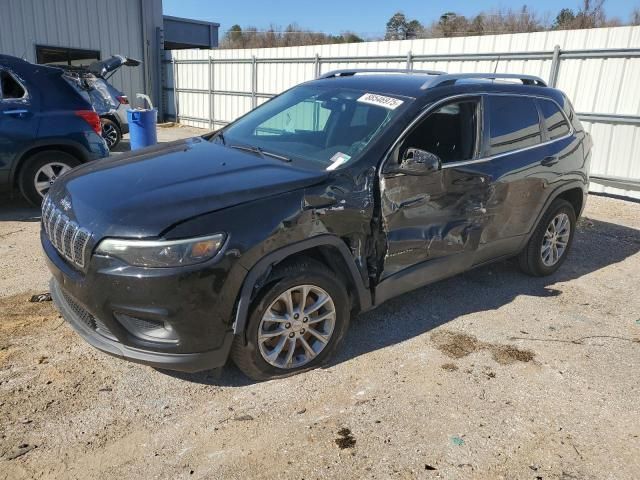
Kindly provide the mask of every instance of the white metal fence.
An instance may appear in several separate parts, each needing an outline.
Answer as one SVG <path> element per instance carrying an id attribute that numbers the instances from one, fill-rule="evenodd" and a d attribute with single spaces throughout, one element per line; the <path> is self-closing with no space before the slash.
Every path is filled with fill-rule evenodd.
<path id="1" fill-rule="evenodd" d="M 640 135 L 640 27 L 617 27 L 613 28 L 472 37 L 468 37 L 259 49 L 171 51 L 164 65 L 164 98 L 166 115 L 190 126 L 213 129 L 226 124 L 284 90 L 327 71 L 342 68 L 408 68 L 443 70 L 451 73 L 466 72 L 481 72 L 522 73 L 540 76 L 567 93 L 572 100 L 586 129 L 593 135 L 595 145 L 591 169 L 593 190 L 640 198 Z"/>

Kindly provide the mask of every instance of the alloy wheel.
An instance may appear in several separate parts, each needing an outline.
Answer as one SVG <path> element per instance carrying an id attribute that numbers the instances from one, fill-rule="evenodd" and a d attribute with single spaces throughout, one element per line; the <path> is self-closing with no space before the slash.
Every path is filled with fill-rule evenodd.
<path id="1" fill-rule="evenodd" d="M 558 213 L 550 222 L 545 232 L 542 243 L 541 250 L 541 256 L 543 264 L 548 267 L 555 265 L 561 259 L 565 252 L 570 238 L 571 230 L 571 225 L 569 217 L 566 213 Z"/>
<path id="2" fill-rule="evenodd" d="M 58 162 L 52 162 L 44 165 L 36 172 L 34 179 L 34 186 L 39 195 L 43 197 L 47 194 L 51 186 L 58 177 L 70 170 L 73 168 L 64 163 Z"/>
<path id="3" fill-rule="evenodd" d="M 106 142 L 108 147 L 111 149 L 117 142 L 118 138 L 118 134 L 114 125 L 105 122 L 102 126 L 102 135 Z"/>
<path id="4" fill-rule="evenodd" d="M 306 365 L 319 355 L 329 343 L 334 330 L 336 319 L 336 309 L 332 298 L 324 289 L 313 285 L 300 285 L 291 288 L 280 294 L 270 305 L 265 312 L 258 327 L 258 343 L 260 352 L 264 360 L 271 365 L 283 369 L 291 369 Z"/>

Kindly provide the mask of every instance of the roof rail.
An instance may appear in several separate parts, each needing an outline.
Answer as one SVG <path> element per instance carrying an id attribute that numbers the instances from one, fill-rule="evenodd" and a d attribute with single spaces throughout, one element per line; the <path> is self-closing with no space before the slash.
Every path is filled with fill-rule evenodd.
<path id="1" fill-rule="evenodd" d="M 530 75 L 498 73 L 460 73 L 456 74 L 445 74 L 428 80 L 422 85 L 421 89 L 426 89 L 444 85 L 454 85 L 458 80 L 473 79 L 480 79 L 497 80 L 504 79 L 519 80 L 525 85 L 535 85 L 545 87 L 547 86 L 546 82 L 539 77 Z"/>
<path id="2" fill-rule="evenodd" d="M 410 74 L 433 75 L 444 75 L 447 73 L 442 71 L 428 70 L 391 69 L 370 69 L 364 68 L 362 69 L 346 69 L 334 70 L 320 75 L 316 78 L 322 79 L 346 76 L 353 76 L 357 74 L 368 73 L 399 73 Z"/>

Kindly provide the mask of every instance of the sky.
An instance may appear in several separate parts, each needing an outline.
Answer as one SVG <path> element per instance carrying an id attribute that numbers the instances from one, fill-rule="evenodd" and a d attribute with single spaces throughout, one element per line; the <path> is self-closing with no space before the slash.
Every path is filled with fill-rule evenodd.
<path id="1" fill-rule="evenodd" d="M 446 11 L 450 11 L 467 16 L 498 8 L 509 8 L 518 9 L 526 2 L 540 15 L 548 13 L 551 21 L 562 7 L 577 10 L 580 0 L 557 0 L 501 1 L 453 0 L 442 1 L 418 0 L 385 1 L 381 0 L 324 0 L 311 2 L 300 0 L 234 0 L 230 1 L 204 0 L 163 0 L 164 14 L 210 21 L 220 23 L 220 39 L 233 24 L 266 28 L 271 24 L 284 28 L 287 24 L 295 22 L 305 29 L 315 31 L 336 34 L 349 30 L 366 37 L 383 36 L 387 20 L 399 9 L 409 18 L 415 18 L 428 25 Z M 605 8 L 609 16 L 615 16 L 627 23 L 634 7 L 640 7 L 640 0 L 605 0 Z"/>

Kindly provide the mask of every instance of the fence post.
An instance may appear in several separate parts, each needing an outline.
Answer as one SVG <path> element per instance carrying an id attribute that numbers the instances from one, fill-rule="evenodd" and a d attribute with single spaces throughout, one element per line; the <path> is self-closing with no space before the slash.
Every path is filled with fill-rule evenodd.
<path id="1" fill-rule="evenodd" d="M 315 78 L 318 78 L 320 75 L 320 57 L 318 53 L 316 53 L 315 58 Z"/>
<path id="2" fill-rule="evenodd" d="M 256 109 L 257 105 L 257 95 L 256 97 L 257 91 L 257 61 L 255 55 L 252 58 L 252 83 L 251 87 L 252 101 L 252 108 Z"/>
<path id="3" fill-rule="evenodd" d="M 561 53 L 560 45 L 556 45 L 553 52 L 552 63 L 550 71 L 549 86 L 556 87 L 558 79 L 561 57 L 560 59 Z"/>
<path id="4" fill-rule="evenodd" d="M 208 78 L 209 100 L 209 129 L 213 130 L 214 123 L 213 102 L 213 63 L 210 55 L 208 58 Z"/>
<path id="5" fill-rule="evenodd" d="M 162 36 L 162 30 L 160 27 L 156 27 L 155 47 L 157 51 L 156 59 L 157 65 L 155 69 L 155 80 L 157 86 L 153 89 L 154 97 L 158 110 L 158 118 L 162 121 L 164 121 L 166 107 L 164 87 L 164 70 L 165 68 L 163 64 L 164 56 L 164 52 Z"/>
<path id="6" fill-rule="evenodd" d="M 413 59 L 412 52 L 410 49 L 407 54 L 406 61 L 406 70 L 410 70 L 409 71 L 413 70 Z"/>
<path id="7" fill-rule="evenodd" d="M 179 120 L 178 111 L 178 92 L 177 79 L 178 69 L 177 64 L 175 58 L 172 57 L 171 61 L 172 65 L 173 77 L 173 83 L 174 115 L 175 121 L 177 124 Z"/>

